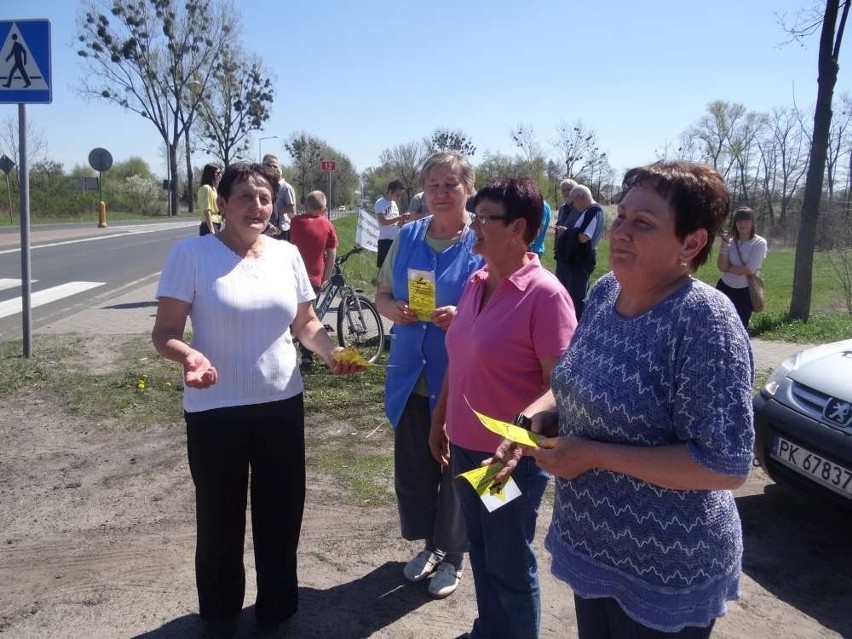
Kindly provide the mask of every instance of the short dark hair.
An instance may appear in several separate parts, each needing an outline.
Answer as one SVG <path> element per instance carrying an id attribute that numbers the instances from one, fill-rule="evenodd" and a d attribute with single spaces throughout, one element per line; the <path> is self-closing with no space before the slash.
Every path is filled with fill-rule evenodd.
<path id="1" fill-rule="evenodd" d="M 708 236 L 707 244 L 694 256 L 690 266 L 694 270 L 706 262 L 713 245 L 713 240 L 722 227 L 730 206 L 730 196 L 724 181 L 717 171 L 708 165 L 687 161 L 662 161 L 629 170 L 624 177 L 621 198 L 633 187 L 644 187 L 653 190 L 670 204 L 675 214 L 675 235 L 681 240 L 698 229 L 706 229 Z"/>
<path id="2" fill-rule="evenodd" d="M 472 203 L 474 208 L 483 200 L 501 203 L 505 210 L 504 226 L 517 219 L 523 219 L 527 222 L 524 237 L 527 244 L 531 243 L 537 235 L 541 225 L 543 209 L 543 197 L 535 181 L 528 178 L 503 178 L 494 180 L 477 192 Z"/>
<path id="3" fill-rule="evenodd" d="M 218 195 L 227 200 L 229 198 L 234 185 L 245 181 L 252 177 L 259 177 L 267 182 L 269 186 L 273 202 L 276 200 L 279 186 L 277 174 L 275 170 L 261 164 L 255 163 L 244 163 L 240 162 L 229 165 L 225 170 L 221 178 L 217 189 Z"/>
<path id="4" fill-rule="evenodd" d="M 394 180 L 389 183 L 385 193 L 391 193 L 399 191 L 405 190 L 405 187 L 402 181 L 398 180 Z"/>

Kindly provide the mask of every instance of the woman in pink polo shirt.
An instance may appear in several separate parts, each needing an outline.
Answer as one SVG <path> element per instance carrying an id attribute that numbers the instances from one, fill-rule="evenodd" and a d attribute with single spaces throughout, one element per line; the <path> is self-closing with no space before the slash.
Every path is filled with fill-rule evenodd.
<path id="1" fill-rule="evenodd" d="M 571 299 L 556 277 L 541 265 L 537 255 L 526 250 L 539 231 L 543 198 L 535 182 L 527 179 L 495 181 L 479 191 L 473 201 L 475 213 L 471 227 L 477 237 L 472 250 L 483 257 L 487 265 L 469 278 L 446 336 L 449 363 L 441 395 L 433 415 L 430 444 L 433 456 L 442 464 L 451 463 L 454 476 L 478 466 L 492 454 L 502 440 L 482 426 L 469 406 L 496 419 L 512 422 L 527 405 L 548 390 L 551 370 L 568 345 L 577 324 Z M 532 545 L 539 505 L 549 477 L 530 459 L 522 458 L 512 475 L 522 495 L 490 513 L 468 482 L 457 480 L 456 486 L 468 532 L 470 561 L 475 583 L 478 613 L 469 636 L 478 639 L 498 636 L 525 639 L 539 637 L 540 603 L 537 565 Z"/>

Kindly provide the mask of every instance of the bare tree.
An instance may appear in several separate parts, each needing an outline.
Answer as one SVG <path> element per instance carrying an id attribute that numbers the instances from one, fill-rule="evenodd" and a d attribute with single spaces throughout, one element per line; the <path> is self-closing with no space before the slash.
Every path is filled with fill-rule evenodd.
<path id="1" fill-rule="evenodd" d="M 407 142 L 382 151 L 379 158 L 383 166 L 383 172 L 387 172 L 403 182 L 406 188 L 408 201 L 420 188 L 420 168 L 425 158 L 425 150 L 423 144 L 416 142 Z"/>
<path id="2" fill-rule="evenodd" d="M 236 158 L 249 153 L 250 133 L 259 130 L 270 117 L 270 107 L 275 96 L 271 81 L 261 59 L 256 56 L 249 56 L 237 47 L 228 47 L 222 52 L 221 61 L 201 97 L 198 113 L 201 126 L 201 136 L 211 154 L 218 158 L 227 166 Z"/>
<path id="3" fill-rule="evenodd" d="M 319 162 L 323 156 L 323 141 L 303 132 L 295 133 L 283 144 L 293 160 L 293 165 L 297 175 L 296 179 L 300 195 L 300 201 L 304 201 L 304 196 L 315 188 L 316 171 Z"/>
<path id="4" fill-rule="evenodd" d="M 802 38 L 820 29 L 820 41 L 818 57 L 818 85 L 816 105 L 814 111 L 813 135 L 801 214 L 794 266 L 793 286 L 789 315 L 791 319 L 800 319 L 805 322 L 809 319 L 811 302 L 813 277 L 813 263 L 817 229 L 832 117 L 832 102 L 839 69 L 838 61 L 842 39 L 852 0 L 826 0 L 822 17 L 791 30 L 793 37 Z"/>
<path id="5" fill-rule="evenodd" d="M 452 130 L 443 128 L 439 128 L 434 130 L 430 137 L 424 139 L 424 144 L 429 154 L 447 151 L 455 151 L 463 155 L 470 157 L 474 155 L 476 151 L 476 147 L 468 137 L 461 130 Z"/>
<path id="6" fill-rule="evenodd" d="M 558 137 L 553 144 L 559 151 L 564 160 L 566 168 L 566 177 L 571 178 L 581 173 L 581 169 L 588 160 L 591 151 L 598 147 L 597 136 L 594 130 L 587 127 L 580 119 L 571 124 L 563 122 L 556 126 Z"/>
<path id="7" fill-rule="evenodd" d="M 86 71 L 81 90 L 83 95 L 112 102 L 149 120 L 156 128 L 169 152 L 169 174 L 172 179 L 170 193 L 170 212 L 173 216 L 178 211 L 177 164 L 178 143 L 194 116 L 206 86 L 216 68 L 222 51 L 232 38 L 235 10 L 223 0 L 151 0 L 93 0 L 81 16 L 78 26 L 79 55 L 83 58 Z M 193 93 L 190 83 L 201 83 L 202 91 Z"/>
<path id="8" fill-rule="evenodd" d="M 808 135 L 803 129 L 801 116 L 795 107 L 774 109 L 758 142 L 758 147 L 763 168 L 763 193 L 764 205 L 773 226 L 778 225 L 782 230 L 786 228 L 791 202 L 798 189 L 807 167 L 807 157 L 805 152 L 808 142 Z M 780 204 L 776 223 L 775 206 L 776 200 Z"/>
<path id="9" fill-rule="evenodd" d="M 841 165 L 840 160 L 849 146 L 849 126 L 852 119 L 852 107 L 849 96 L 847 93 L 841 97 L 841 108 L 833 116 L 830 128 L 826 162 L 826 174 L 828 197 L 829 202 L 834 200 L 835 187 L 838 182 L 838 172 L 846 168 Z"/>
<path id="10" fill-rule="evenodd" d="M 20 162 L 19 149 L 19 126 L 16 118 L 9 116 L 4 119 L 0 128 L 0 156 L 5 154 L 15 162 L 17 168 Z M 27 157 L 29 167 L 47 161 L 47 144 L 43 132 L 35 127 L 31 120 L 27 120 L 25 133 L 27 141 Z M 14 178 L 17 186 L 18 173 L 15 169 Z"/>
<path id="11" fill-rule="evenodd" d="M 510 136 L 512 140 L 522 153 L 522 159 L 523 171 L 526 176 L 538 180 L 544 176 L 547 161 L 536 138 L 533 126 L 530 124 L 522 124 L 520 123 L 510 130 Z"/>

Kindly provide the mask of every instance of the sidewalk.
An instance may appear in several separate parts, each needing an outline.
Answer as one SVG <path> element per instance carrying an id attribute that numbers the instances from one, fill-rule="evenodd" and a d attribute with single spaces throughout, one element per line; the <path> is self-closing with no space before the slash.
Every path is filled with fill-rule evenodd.
<path id="1" fill-rule="evenodd" d="M 94 307 L 62 319 L 40 328 L 35 332 L 52 334 L 75 333 L 95 336 L 99 334 L 114 335 L 149 334 L 153 326 L 156 310 L 155 296 L 157 284 L 156 279 L 151 282 L 113 298 L 102 302 Z M 812 345 L 754 339 L 751 340 L 754 354 L 756 371 L 772 370 L 788 357 Z"/>

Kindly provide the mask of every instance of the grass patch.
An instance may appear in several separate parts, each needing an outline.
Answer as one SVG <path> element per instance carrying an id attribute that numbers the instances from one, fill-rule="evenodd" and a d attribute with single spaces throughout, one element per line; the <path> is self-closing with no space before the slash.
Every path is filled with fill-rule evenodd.
<path id="1" fill-rule="evenodd" d="M 395 502 L 393 487 L 393 461 L 392 446 L 383 448 L 380 452 L 373 451 L 365 452 L 356 446 L 354 450 L 347 446 L 330 446 L 321 442 L 307 447 L 307 468 L 331 476 L 350 494 L 352 503 L 362 506 L 386 506 Z"/>
<path id="2" fill-rule="evenodd" d="M 0 395 L 7 396 L 20 392 L 45 392 L 71 414 L 83 416 L 103 425 L 119 429 L 131 429 L 178 422 L 182 419 L 181 397 L 182 385 L 180 368 L 153 353 L 149 340 L 141 337 L 123 345 L 118 359 L 123 364 L 116 370 L 93 373 L 82 355 L 84 340 L 79 337 L 59 337 L 39 342 L 38 352 L 28 359 L 21 356 L 21 342 L 3 343 L 0 361 Z"/>

